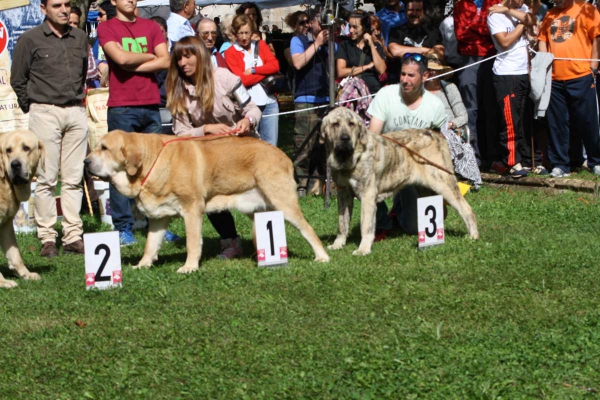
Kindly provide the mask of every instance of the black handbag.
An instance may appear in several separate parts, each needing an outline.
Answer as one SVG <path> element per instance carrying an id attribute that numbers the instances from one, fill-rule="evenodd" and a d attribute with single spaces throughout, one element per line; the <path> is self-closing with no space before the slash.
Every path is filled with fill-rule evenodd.
<path id="1" fill-rule="evenodd" d="M 279 92 L 289 91 L 289 89 L 286 76 L 279 72 L 266 76 L 259 83 L 263 88 L 268 95 L 271 95 L 275 93 L 281 93 Z M 259 55 L 259 41 L 254 41 L 255 46 L 254 51 L 254 67 L 256 67 L 257 62 Z"/>

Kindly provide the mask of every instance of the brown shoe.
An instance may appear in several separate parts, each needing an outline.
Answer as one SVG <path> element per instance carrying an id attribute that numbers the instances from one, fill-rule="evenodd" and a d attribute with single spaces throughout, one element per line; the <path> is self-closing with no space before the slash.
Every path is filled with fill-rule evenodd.
<path id="1" fill-rule="evenodd" d="M 47 258 L 52 258 L 58 256 L 58 252 L 56 246 L 54 242 L 49 241 L 43 243 L 42 246 L 40 253 L 41 256 Z"/>
<path id="2" fill-rule="evenodd" d="M 62 250 L 63 248 L 63 254 L 84 254 L 84 243 L 82 239 L 80 239 L 76 241 L 66 245 L 63 245 Z"/>

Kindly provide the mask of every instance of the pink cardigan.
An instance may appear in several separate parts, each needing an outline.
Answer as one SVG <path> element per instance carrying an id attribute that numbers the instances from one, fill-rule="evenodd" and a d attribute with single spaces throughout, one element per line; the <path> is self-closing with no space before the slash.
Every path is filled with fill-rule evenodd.
<path id="1" fill-rule="evenodd" d="M 228 70 L 223 68 L 216 68 L 214 71 L 215 89 L 213 110 L 211 114 L 205 114 L 199 106 L 196 97 L 195 86 L 186 83 L 185 103 L 188 113 L 175 115 L 173 119 L 173 132 L 178 136 L 204 136 L 204 125 L 210 124 L 222 123 L 231 126 L 233 129 L 238 121 L 247 116 L 252 117 L 255 121 L 257 125 L 263 115 L 257 105 L 252 101 L 247 102 L 245 106 L 242 108 L 232 100 L 232 93 L 237 88 L 240 83 L 240 79 Z"/>
<path id="2" fill-rule="evenodd" d="M 271 52 L 267 44 L 263 40 L 259 40 L 259 55 L 264 65 L 255 68 L 256 74 L 246 75 L 243 74 L 246 69 L 250 68 L 250 66 L 246 66 L 244 60 L 244 52 L 240 51 L 233 45 L 224 52 L 225 59 L 230 70 L 241 79 L 244 86 L 248 88 L 255 85 L 265 78 L 265 76 L 274 74 L 279 72 L 279 62 Z"/>

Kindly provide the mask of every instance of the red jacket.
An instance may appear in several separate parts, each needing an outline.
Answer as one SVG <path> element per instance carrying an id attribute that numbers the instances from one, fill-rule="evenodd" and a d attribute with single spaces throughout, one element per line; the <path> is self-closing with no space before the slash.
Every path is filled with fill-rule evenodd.
<path id="1" fill-rule="evenodd" d="M 243 84 L 248 88 L 255 85 L 265 78 L 265 76 L 274 74 L 279 72 L 279 62 L 271 52 L 268 46 L 264 41 L 260 40 L 259 42 L 259 55 L 263 62 L 263 65 L 255 68 L 256 74 L 244 75 L 244 71 L 251 67 L 246 67 L 244 60 L 244 52 L 237 50 L 234 44 L 224 52 L 226 62 L 231 72 L 240 77 Z"/>
<path id="2" fill-rule="evenodd" d="M 497 0 L 483 0 L 482 8 L 479 12 L 475 4 L 472 0 L 458 0 L 454 6 L 454 23 L 457 46 L 458 53 L 462 55 L 481 56 L 489 56 L 496 53 L 487 23 L 488 10 L 493 5 L 500 2 Z"/>

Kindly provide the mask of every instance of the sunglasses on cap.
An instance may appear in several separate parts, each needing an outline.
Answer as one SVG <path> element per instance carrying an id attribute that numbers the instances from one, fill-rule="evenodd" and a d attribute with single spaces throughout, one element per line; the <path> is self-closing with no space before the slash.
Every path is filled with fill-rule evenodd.
<path id="1" fill-rule="evenodd" d="M 425 62 L 425 58 L 422 54 L 414 53 L 406 53 L 403 55 L 403 59 L 409 59 L 409 58 L 417 62 Z"/>

